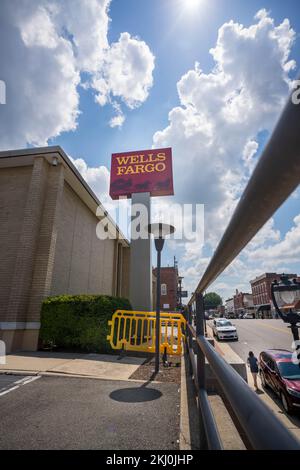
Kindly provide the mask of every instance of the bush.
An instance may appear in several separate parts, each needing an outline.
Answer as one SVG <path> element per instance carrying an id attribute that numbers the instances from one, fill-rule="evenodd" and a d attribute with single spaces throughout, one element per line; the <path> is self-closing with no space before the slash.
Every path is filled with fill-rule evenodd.
<path id="1" fill-rule="evenodd" d="M 42 303 L 41 319 L 40 340 L 42 345 L 54 345 L 60 348 L 69 349 L 78 349 L 91 352 L 112 352 L 111 347 L 106 338 L 110 331 L 108 323 L 115 311 L 119 309 L 131 310 L 131 306 L 128 299 L 103 295 L 66 295 L 62 296 L 49 297 Z"/>

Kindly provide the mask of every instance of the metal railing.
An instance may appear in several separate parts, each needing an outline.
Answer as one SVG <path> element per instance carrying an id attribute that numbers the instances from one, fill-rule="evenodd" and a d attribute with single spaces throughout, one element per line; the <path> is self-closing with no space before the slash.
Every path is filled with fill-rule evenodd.
<path id="1" fill-rule="evenodd" d="M 201 443 L 202 448 L 221 449 L 222 445 L 207 395 L 205 381 L 205 358 L 206 358 L 240 426 L 253 449 L 300 449 L 300 443 L 274 415 L 272 411 L 266 406 L 232 367 L 218 354 L 205 337 L 204 332 L 204 314 L 203 293 L 238 255 L 300 183 L 300 105 L 293 104 L 290 98 L 264 151 L 253 173 L 223 236 L 189 303 L 190 317 L 192 306 L 196 305 L 196 332 L 191 324 L 187 324 L 187 345 L 198 397 Z"/>
<path id="2" fill-rule="evenodd" d="M 128 351 L 137 351 L 151 353 L 155 353 L 156 327 L 156 312 L 151 312 L 117 310 L 113 315 L 111 320 L 108 323 L 111 329 L 110 334 L 106 337 L 113 349 Z M 181 313 L 174 313 L 160 312 L 160 352 L 169 355 L 181 355 L 184 335 L 184 330 L 186 321 Z"/>

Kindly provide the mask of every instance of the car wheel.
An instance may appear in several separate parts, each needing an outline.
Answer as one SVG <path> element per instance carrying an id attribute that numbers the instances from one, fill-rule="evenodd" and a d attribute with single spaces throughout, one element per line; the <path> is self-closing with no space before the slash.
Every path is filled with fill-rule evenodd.
<path id="1" fill-rule="evenodd" d="M 289 403 L 287 399 L 285 394 L 282 392 L 281 391 L 280 398 L 281 396 L 281 401 L 284 409 L 286 413 L 291 414 L 292 410 L 292 408 Z"/>
<path id="2" fill-rule="evenodd" d="M 263 388 L 267 388 L 267 384 L 264 373 L 262 372 L 260 372 L 261 383 L 262 383 Z"/>

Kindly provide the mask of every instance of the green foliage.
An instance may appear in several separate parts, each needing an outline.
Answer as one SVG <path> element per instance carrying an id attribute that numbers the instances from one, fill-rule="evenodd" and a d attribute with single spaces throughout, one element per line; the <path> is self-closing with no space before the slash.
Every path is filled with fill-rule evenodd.
<path id="1" fill-rule="evenodd" d="M 218 294 L 214 292 L 209 292 L 211 293 L 207 293 L 204 297 L 204 304 L 206 309 L 210 309 L 216 308 L 221 305 L 223 304 L 222 299 Z"/>
<path id="2" fill-rule="evenodd" d="M 108 323 L 115 311 L 119 309 L 131 310 L 131 306 L 128 299 L 103 295 L 75 295 L 73 296 L 66 295 L 62 296 L 50 297 L 44 300 L 41 313 L 41 319 L 40 340 L 43 345 L 54 345 L 60 348 L 69 349 L 78 349 L 91 352 L 107 352 L 111 351 L 110 345 L 106 338 L 110 331 Z"/>

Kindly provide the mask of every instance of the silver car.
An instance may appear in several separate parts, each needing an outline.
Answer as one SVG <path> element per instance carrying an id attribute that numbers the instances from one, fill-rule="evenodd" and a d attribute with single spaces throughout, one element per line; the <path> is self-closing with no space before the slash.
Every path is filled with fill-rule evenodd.
<path id="1" fill-rule="evenodd" d="M 225 339 L 238 340 L 238 336 L 237 329 L 229 320 L 225 319 L 215 319 L 212 326 L 213 332 L 214 337 L 215 337 L 219 340 Z"/>

